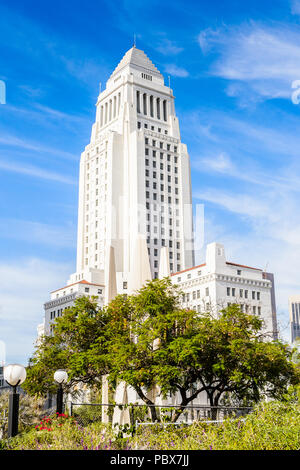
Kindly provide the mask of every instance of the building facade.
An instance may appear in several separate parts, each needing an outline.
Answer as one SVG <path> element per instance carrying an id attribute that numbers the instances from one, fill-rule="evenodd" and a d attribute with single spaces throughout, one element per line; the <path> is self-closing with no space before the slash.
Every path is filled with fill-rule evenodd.
<path id="1" fill-rule="evenodd" d="M 100 93 L 96 107 L 96 118 L 92 128 L 91 139 L 81 156 L 80 166 L 77 256 L 77 269 L 70 279 L 72 283 L 85 278 L 88 270 L 104 271 L 106 262 L 107 248 L 112 245 L 115 249 L 116 271 L 123 274 L 118 277 L 118 290 L 123 289 L 123 282 L 128 282 L 128 274 L 132 268 L 132 260 L 137 238 L 142 234 L 147 241 L 152 277 L 157 278 L 160 248 L 165 245 L 169 247 L 171 272 L 193 267 L 194 259 L 190 165 L 186 145 L 181 142 L 178 119 L 175 112 L 174 96 L 172 90 L 164 84 L 164 78 L 142 50 L 133 47 L 125 55 L 107 82 L 105 90 Z"/>
<path id="2" fill-rule="evenodd" d="M 289 296 L 289 313 L 290 323 L 291 339 L 291 343 L 292 343 L 298 338 L 300 338 L 300 295 Z"/>
<path id="3" fill-rule="evenodd" d="M 207 245 L 206 252 L 206 262 L 197 266 L 172 274 L 171 277 L 173 283 L 178 286 L 183 293 L 181 302 L 183 307 L 195 310 L 200 313 L 209 312 L 216 314 L 221 310 L 232 304 L 238 304 L 243 312 L 259 316 L 263 320 L 264 326 L 264 330 L 272 340 L 277 338 L 277 325 L 276 318 L 273 314 L 274 308 L 276 314 L 276 304 L 272 305 L 274 285 L 270 280 L 266 278 L 266 273 L 260 269 L 231 262 L 226 260 L 224 246 L 219 243 L 212 243 Z"/>
<path id="4" fill-rule="evenodd" d="M 99 95 L 96 105 L 96 117 L 92 129 L 90 141 L 81 155 L 80 162 L 76 272 L 71 275 L 65 286 L 51 293 L 49 301 L 45 303 L 45 321 L 39 328 L 40 334 L 51 332 L 51 323 L 80 296 L 98 295 L 99 305 L 105 305 L 114 293 L 130 293 L 147 279 L 161 277 L 160 269 L 161 253 L 164 253 L 164 270 L 183 291 L 182 306 L 196 309 L 200 314 L 208 308 L 216 310 L 226 307 L 229 303 L 238 303 L 244 311 L 261 316 L 265 321 L 267 330 L 276 335 L 276 308 L 272 275 L 259 269 L 240 265 L 226 261 L 223 244 L 212 244 L 207 247 L 206 263 L 195 267 L 194 252 L 190 163 L 186 145 L 181 142 L 179 123 L 176 115 L 173 91 L 164 82 L 164 78 L 143 51 L 133 47 L 124 56 L 106 83 L 106 88 Z M 114 263 L 109 254 L 114 249 Z M 138 277 L 131 275 L 139 271 Z"/>

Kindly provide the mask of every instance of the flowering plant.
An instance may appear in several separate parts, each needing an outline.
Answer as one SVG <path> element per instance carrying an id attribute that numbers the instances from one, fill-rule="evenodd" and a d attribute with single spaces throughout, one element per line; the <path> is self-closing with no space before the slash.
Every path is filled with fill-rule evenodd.
<path id="1" fill-rule="evenodd" d="M 52 417 L 45 417 L 41 420 L 40 424 L 36 425 L 35 428 L 38 431 L 44 431 L 42 430 L 49 431 L 53 431 L 54 427 L 58 426 L 62 426 L 67 419 L 70 422 L 74 422 L 75 425 L 76 423 L 73 417 L 63 413 L 59 413 L 57 412 L 55 416 L 51 418 Z"/>

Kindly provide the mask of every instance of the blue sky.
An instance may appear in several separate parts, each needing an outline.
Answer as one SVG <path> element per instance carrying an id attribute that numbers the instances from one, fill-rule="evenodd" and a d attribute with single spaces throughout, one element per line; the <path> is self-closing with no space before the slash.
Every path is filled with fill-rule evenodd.
<path id="1" fill-rule="evenodd" d="M 138 48 L 143 49 L 167 79 L 170 74 L 183 141 L 188 145 L 191 160 L 194 204 L 203 203 L 205 207 L 205 242 L 218 241 L 225 244 L 227 259 L 267 269 L 275 274 L 278 317 L 283 338 L 288 340 L 288 296 L 299 292 L 300 240 L 300 137 L 299 133 L 300 107 L 292 98 L 292 83 L 300 78 L 300 1 L 277 0 L 245 1 L 224 0 L 170 1 L 56 1 L 14 1 L 0 1 L 0 79 L 6 83 L 6 104 L 0 104 L 0 339 L 6 345 L 6 362 L 21 362 L 25 364 L 33 349 L 37 326 L 43 319 L 43 305 L 51 291 L 63 285 L 75 268 L 77 215 L 78 167 L 80 154 L 89 140 L 100 82 L 104 84 L 124 54 L 132 46 L 135 33 Z"/>

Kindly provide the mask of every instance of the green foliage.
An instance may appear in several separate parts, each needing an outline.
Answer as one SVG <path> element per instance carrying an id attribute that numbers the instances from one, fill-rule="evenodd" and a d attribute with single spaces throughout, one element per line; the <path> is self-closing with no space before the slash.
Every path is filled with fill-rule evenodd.
<path id="1" fill-rule="evenodd" d="M 259 317 L 243 313 L 238 305 L 232 305 L 221 311 L 217 317 L 208 313 L 200 315 L 194 311 L 181 309 L 179 305 L 178 293 L 169 279 L 151 281 L 136 294 L 125 299 L 118 297 L 116 304 L 112 303 L 109 307 L 118 309 L 125 313 L 126 321 L 119 333 L 112 336 L 110 347 L 111 381 L 124 380 L 134 388 L 141 399 L 149 405 L 154 403 L 149 397 L 157 385 L 164 398 L 170 393 L 180 392 L 182 408 L 198 396 L 201 391 L 207 391 L 211 406 L 217 406 L 225 395 L 240 404 L 257 402 L 265 395 L 278 399 L 285 393 L 289 384 L 299 383 L 299 370 L 291 360 L 291 351 L 284 343 L 267 341 L 262 332 L 262 321 Z M 158 420 L 155 409 L 151 408 L 153 421 Z M 173 414 L 173 422 L 179 418 L 180 411 Z"/>
<path id="2" fill-rule="evenodd" d="M 24 384 L 24 389 L 30 394 L 41 395 L 45 396 L 47 392 L 55 393 L 58 385 L 53 382 L 53 374 L 59 368 L 68 370 L 69 380 L 67 390 L 71 390 L 74 385 L 81 383 L 100 388 L 101 384 L 99 377 L 103 374 L 107 373 L 108 367 L 106 359 L 106 351 L 105 346 L 107 342 L 106 329 L 109 320 L 105 312 L 97 307 L 96 299 L 91 300 L 86 297 L 76 299 L 74 306 L 66 309 L 63 315 L 55 320 L 53 335 L 45 336 L 42 341 L 37 347 L 27 369 L 27 379 Z"/>
<path id="3" fill-rule="evenodd" d="M 36 423 L 44 416 L 45 412 L 43 409 L 43 400 L 34 398 L 27 395 L 21 395 L 20 399 L 19 410 L 19 430 L 23 430 L 30 426 L 34 423 Z M 0 438 L 5 436 L 7 432 L 8 412 L 9 396 L 9 392 L 3 392 L 0 396 Z"/>
<path id="4" fill-rule="evenodd" d="M 69 388 L 80 382 L 100 389 L 100 375 L 109 374 L 110 387 L 115 387 L 121 379 L 131 385 L 147 406 L 154 404 L 153 396 L 158 391 L 165 397 L 171 393 L 179 392 L 181 409 L 173 414 L 172 420 L 176 421 L 183 409 L 203 391 L 207 393 L 211 406 L 216 406 L 226 398 L 242 404 L 257 402 L 263 397 L 281 398 L 286 392 L 289 385 L 299 384 L 299 364 L 293 361 L 292 350 L 286 345 L 278 341 L 269 341 L 262 333 L 262 320 L 257 316 L 243 313 L 238 305 L 231 305 L 214 316 L 209 313 L 203 314 L 180 308 L 178 289 L 167 278 L 162 280 L 157 279 L 147 283 L 141 290 L 132 296 L 119 295 L 102 310 L 97 307 L 96 302 L 85 297 L 76 300 L 75 306 L 65 310 L 64 314 L 56 320 L 53 335 L 46 337 L 36 351 L 28 368 L 28 377 L 24 388 L 31 394 L 43 394 L 47 391 L 54 392 L 53 373 L 58 368 L 67 369 L 70 379 Z M 152 405 L 150 409 L 152 421 L 160 420 L 156 410 Z"/>
<path id="5" fill-rule="evenodd" d="M 104 450 L 119 449 L 126 448 L 126 441 L 116 438 L 111 426 L 108 426 L 101 423 L 93 423 L 86 427 L 82 427 L 75 419 L 66 415 L 60 415 L 47 418 L 42 420 L 40 424 L 29 431 L 20 434 L 5 443 L 5 448 L 11 450 Z"/>
<path id="6" fill-rule="evenodd" d="M 173 425 L 164 426 L 160 425 L 148 426 L 139 429 L 132 443 L 135 448 L 146 450 L 300 450 L 300 408 L 299 404 L 284 402 L 273 401 L 259 404 L 255 411 L 242 419 L 228 419 L 221 424 L 210 424 L 197 422 L 189 426 L 182 425 L 178 428 Z"/>
<path id="7" fill-rule="evenodd" d="M 185 425 L 175 426 L 170 423 L 164 424 L 160 423 L 139 427 L 134 437 L 127 436 L 131 430 L 128 426 L 119 429 L 119 434 L 111 426 L 98 423 L 93 423 L 83 427 L 77 423 L 75 419 L 66 415 L 54 416 L 45 419 L 37 426 L 30 429 L 7 441 L 0 441 L 0 448 L 15 450 L 119 450 L 124 449 L 153 450 L 300 450 L 300 408 L 299 401 L 289 399 L 282 402 L 277 401 L 263 402 L 256 406 L 255 411 L 244 418 L 228 419 L 220 424 L 207 423 L 199 421 L 189 426 Z M 127 437 L 123 437 L 126 433 Z"/>

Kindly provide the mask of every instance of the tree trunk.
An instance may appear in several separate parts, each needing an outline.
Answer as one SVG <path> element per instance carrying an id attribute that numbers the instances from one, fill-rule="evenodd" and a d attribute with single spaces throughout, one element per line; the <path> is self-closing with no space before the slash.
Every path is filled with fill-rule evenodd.
<path id="1" fill-rule="evenodd" d="M 139 396 L 145 403 L 145 404 L 149 406 L 151 418 L 152 422 L 159 422 L 160 420 L 158 418 L 156 411 L 156 407 L 155 407 L 153 402 L 144 394 L 141 388 L 137 387 L 135 389 Z"/>

